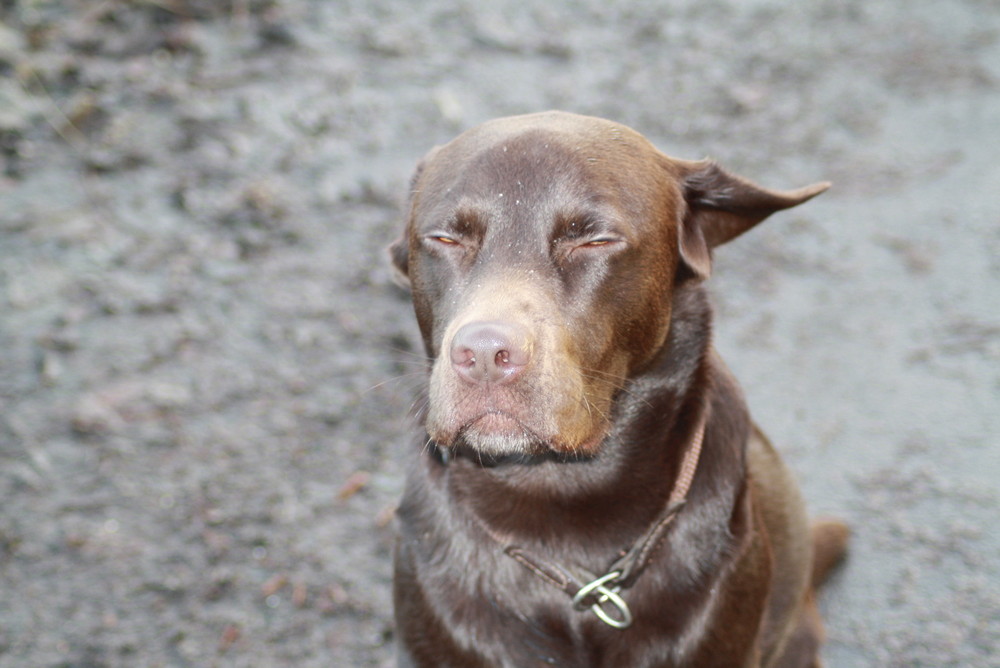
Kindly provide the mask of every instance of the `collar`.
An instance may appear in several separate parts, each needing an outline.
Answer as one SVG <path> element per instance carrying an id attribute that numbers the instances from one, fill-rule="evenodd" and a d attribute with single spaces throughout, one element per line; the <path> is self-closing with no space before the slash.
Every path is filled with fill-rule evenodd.
<path id="1" fill-rule="evenodd" d="M 667 529 L 686 502 L 699 462 L 706 425 L 706 416 L 703 414 L 682 459 L 675 482 L 664 508 L 642 536 L 609 567 L 603 575 L 592 577 L 589 581 L 582 583 L 560 564 L 541 558 L 518 546 L 506 542 L 487 527 L 483 527 L 491 538 L 502 547 L 504 553 L 515 560 L 536 576 L 567 594 L 574 609 L 582 611 L 588 608 L 603 622 L 616 629 L 626 629 L 632 624 L 633 615 L 619 592 L 632 586 L 649 564 Z"/>

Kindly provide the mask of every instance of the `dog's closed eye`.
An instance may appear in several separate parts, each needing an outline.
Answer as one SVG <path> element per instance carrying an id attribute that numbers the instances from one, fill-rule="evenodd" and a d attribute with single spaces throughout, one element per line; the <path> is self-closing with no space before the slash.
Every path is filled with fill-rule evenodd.
<path id="1" fill-rule="evenodd" d="M 602 237 L 588 241 L 578 245 L 577 248 L 591 248 L 603 246 L 616 243 L 620 240 L 613 238 Z"/>

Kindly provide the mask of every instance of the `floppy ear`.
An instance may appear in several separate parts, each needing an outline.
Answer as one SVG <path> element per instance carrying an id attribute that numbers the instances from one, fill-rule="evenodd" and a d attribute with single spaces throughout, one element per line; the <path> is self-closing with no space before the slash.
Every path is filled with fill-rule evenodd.
<path id="1" fill-rule="evenodd" d="M 396 284 L 405 289 L 409 289 L 410 283 L 408 272 L 408 261 L 409 257 L 408 244 L 408 239 L 404 233 L 386 248 L 393 271 L 393 280 Z"/>
<path id="2" fill-rule="evenodd" d="M 409 243 L 408 234 L 410 226 L 408 222 L 399 238 L 389 245 L 387 249 L 390 261 L 394 270 L 393 280 L 403 288 L 410 288 L 409 269 Z M 407 202 L 407 219 L 411 218 L 414 200 L 418 192 L 418 185 L 425 166 L 439 150 L 439 146 L 434 148 L 424 156 L 418 164 L 410 180 L 410 187 Z"/>
<path id="3" fill-rule="evenodd" d="M 789 191 L 779 191 L 766 189 L 726 171 L 712 160 L 693 162 L 675 161 L 682 169 L 682 186 L 686 207 L 680 224 L 679 245 L 682 262 L 697 278 L 704 279 L 711 274 L 711 249 L 738 236 L 777 211 L 796 206 L 827 190 L 831 184 L 824 182 Z"/>

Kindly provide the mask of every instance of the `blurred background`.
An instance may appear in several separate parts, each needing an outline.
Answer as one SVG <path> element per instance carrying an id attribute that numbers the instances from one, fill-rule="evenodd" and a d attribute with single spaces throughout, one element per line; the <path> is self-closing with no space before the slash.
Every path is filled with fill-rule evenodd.
<path id="1" fill-rule="evenodd" d="M 850 560 L 824 593 L 828 666 L 996 666 L 1000 646 L 1000 261 L 1000 10 L 992 0 L 782 2 L 763 0 L 492 2 L 411 0 L 1 0 L 0 13 L 0 667 L 84 668 L 112 666 L 391 666 L 393 635 L 390 592 L 393 509 L 402 487 L 401 454 L 409 442 L 408 410 L 421 375 L 421 355 L 407 295 L 393 286 L 383 249 L 398 233 L 409 172 L 426 150 L 491 117 L 558 107 L 630 124 L 677 158 L 709 157 L 766 186 L 784 188 L 831 179 L 831 191 L 719 250 L 711 285 L 717 309 L 716 343 L 745 388 L 752 411 L 797 473 L 813 513 L 841 515 L 856 531 Z"/>

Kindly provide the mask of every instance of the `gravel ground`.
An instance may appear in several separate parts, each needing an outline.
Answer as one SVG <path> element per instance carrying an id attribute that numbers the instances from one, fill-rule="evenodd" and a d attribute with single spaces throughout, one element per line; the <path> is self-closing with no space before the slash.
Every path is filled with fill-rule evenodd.
<path id="1" fill-rule="evenodd" d="M 744 384 L 754 413 L 797 471 L 813 511 L 847 518 L 856 531 L 851 559 L 824 594 L 828 666 L 1000 666 L 1000 534 L 990 528 L 1000 512 L 1000 191 L 1000 10 L 989 0 L 914 2 L 711 0 L 534 3 L 425 0 L 1 0 L 0 5 L 0 621 L 0 667 L 221 666 L 392 666 L 390 552 L 410 403 L 422 366 L 407 295 L 394 287 L 382 250 L 400 230 L 400 207 L 410 169 L 427 149 L 490 117 L 554 107 L 608 117 L 635 127 L 673 156 L 714 159 L 773 188 L 832 179 L 832 191 L 719 251 L 714 282 L 719 347 Z"/>

